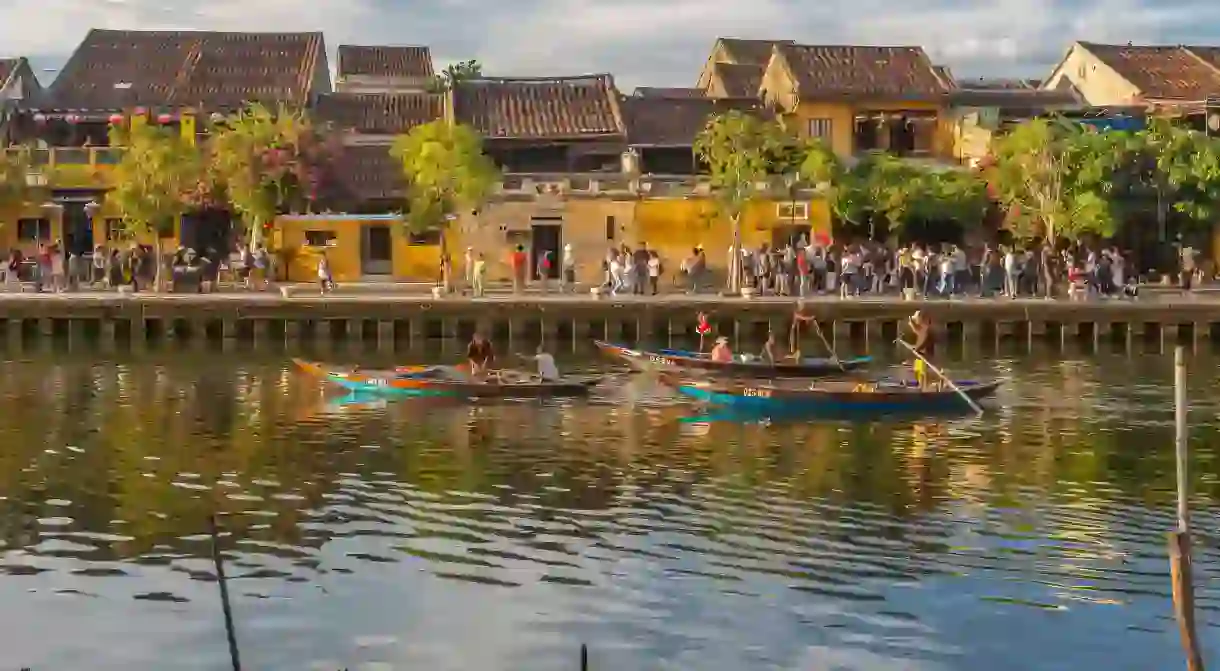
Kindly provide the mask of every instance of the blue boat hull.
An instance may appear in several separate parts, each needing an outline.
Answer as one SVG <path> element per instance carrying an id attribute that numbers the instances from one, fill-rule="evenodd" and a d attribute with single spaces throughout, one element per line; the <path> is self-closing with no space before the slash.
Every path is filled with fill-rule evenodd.
<path id="1" fill-rule="evenodd" d="M 937 415 L 952 414 L 971 411 L 971 406 L 957 394 L 930 394 L 926 397 L 914 396 L 900 400 L 874 399 L 865 394 L 846 400 L 823 397 L 779 398 L 741 395 L 698 386 L 680 385 L 673 387 L 677 392 L 688 397 L 745 417 L 822 416 Z M 975 395 L 976 401 L 984 395 Z"/>

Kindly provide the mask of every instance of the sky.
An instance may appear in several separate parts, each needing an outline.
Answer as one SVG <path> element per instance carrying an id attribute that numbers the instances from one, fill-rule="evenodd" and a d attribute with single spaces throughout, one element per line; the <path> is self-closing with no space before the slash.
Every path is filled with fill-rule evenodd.
<path id="1" fill-rule="evenodd" d="M 553 76 L 610 72 L 624 91 L 637 86 L 693 86 L 717 36 L 792 40 L 802 43 L 922 45 L 936 63 L 949 65 L 958 77 L 999 76 L 1046 76 L 1074 40 L 1117 43 L 1220 44 L 1220 15 L 1213 0 L 739 0 L 334 0 L 0 0 L 0 55 L 30 56 L 45 85 L 90 28 L 184 30 L 323 31 L 332 57 L 338 44 L 427 44 L 439 67 L 456 60 L 479 59 L 486 74 L 504 76 Z"/>

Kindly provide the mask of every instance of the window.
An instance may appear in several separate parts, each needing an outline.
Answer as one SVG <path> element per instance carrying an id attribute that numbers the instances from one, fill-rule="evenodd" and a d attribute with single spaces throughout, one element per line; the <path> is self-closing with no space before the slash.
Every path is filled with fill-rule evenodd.
<path id="1" fill-rule="evenodd" d="M 413 231 L 409 233 L 408 240 L 408 245 L 419 246 L 438 246 L 440 243 L 441 233 L 439 229 L 433 229 L 417 232 Z"/>
<path id="2" fill-rule="evenodd" d="M 809 217 L 809 204 L 802 202 L 790 202 L 786 203 L 781 203 L 777 204 L 777 217 L 781 219 L 792 220 L 807 220 Z"/>
<path id="3" fill-rule="evenodd" d="M 814 118 L 808 120 L 808 134 L 811 139 L 821 139 L 828 143 L 832 142 L 832 134 L 833 126 L 832 119 L 828 118 Z"/>
<path id="4" fill-rule="evenodd" d="M 306 230 L 305 235 L 306 245 L 312 247 L 332 247 L 336 245 L 336 235 L 333 231 L 325 230 Z"/>
<path id="5" fill-rule="evenodd" d="M 51 238 L 51 228 L 50 221 L 45 218 L 23 218 L 18 220 L 17 225 L 17 235 L 19 240 L 36 241 L 49 241 Z"/>
<path id="6" fill-rule="evenodd" d="M 124 235 L 124 230 L 121 218 L 107 218 L 104 220 L 105 232 L 105 241 L 112 242 L 122 240 Z"/>
<path id="7" fill-rule="evenodd" d="M 605 232 L 607 241 L 613 241 L 616 239 L 617 227 L 616 218 L 612 215 L 608 215 L 606 218 L 606 225 Z"/>

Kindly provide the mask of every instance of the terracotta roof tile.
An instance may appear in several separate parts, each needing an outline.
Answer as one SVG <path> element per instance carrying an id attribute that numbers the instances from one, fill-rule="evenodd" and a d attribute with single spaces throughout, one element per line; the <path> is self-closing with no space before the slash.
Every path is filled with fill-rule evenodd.
<path id="1" fill-rule="evenodd" d="M 305 105 L 315 92 L 316 72 L 327 67 L 322 33 L 252 33 L 121 31 L 91 29 L 48 90 L 42 106 L 75 109 L 114 109 L 133 105 L 181 107 L 232 108 L 250 102 Z M 128 90 L 115 88 L 121 82 L 132 84 Z"/>
<path id="2" fill-rule="evenodd" d="M 950 89 L 957 88 L 958 83 L 953 75 L 951 69 L 947 66 L 937 65 L 933 67 L 935 73 L 942 82 Z"/>
<path id="3" fill-rule="evenodd" d="M 423 93 L 383 93 L 369 94 L 331 93 L 320 97 L 316 103 L 315 114 L 319 120 L 331 123 L 336 129 L 351 130 L 366 134 L 398 134 L 407 132 L 415 127 L 443 117 L 443 96 Z"/>
<path id="4" fill-rule="evenodd" d="M 713 65 L 714 76 L 719 79 L 728 97 L 734 98 L 745 97 L 757 97 L 765 70 L 763 66 L 719 62 Z"/>
<path id="5" fill-rule="evenodd" d="M 706 125 L 709 116 L 734 110 L 763 115 L 767 114 L 763 105 L 757 98 L 725 98 L 717 99 L 632 97 L 622 100 L 622 108 L 629 146 L 689 147 L 693 145 L 695 138 Z"/>
<path id="6" fill-rule="evenodd" d="M 339 45 L 337 55 L 337 73 L 339 77 L 350 76 L 370 76 L 394 78 L 425 78 L 434 76 L 434 68 L 429 46 L 373 46 Z"/>
<path id="7" fill-rule="evenodd" d="M 1210 67 L 1215 69 L 1220 73 L 1220 46 L 1192 46 L 1185 47 L 1188 51 L 1198 58 L 1204 61 Z"/>
<path id="8" fill-rule="evenodd" d="M 754 39 L 720 38 L 719 41 L 732 62 L 738 64 L 759 66 L 764 67 L 769 61 L 774 47 L 778 45 L 790 45 L 795 43 L 791 40 L 760 40 Z"/>
<path id="9" fill-rule="evenodd" d="M 590 76 L 541 79 L 481 79 L 462 82 L 453 91 L 453 112 L 458 121 L 469 125 L 489 139 L 502 138 L 531 139 L 571 139 L 621 137 L 625 133 L 618 106 L 618 94 L 610 75 L 588 75 Z"/>
<path id="10" fill-rule="evenodd" d="M 925 52 L 921 47 L 829 45 L 783 45 L 778 48 L 798 81 L 798 96 L 802 99 L 815 99 L 821 97 L 844 97 L 882 98 L 894 100 L 923 100 L 940 98 L 948 89 L 937 76 Z"/>
<path id="11" fill-rule="evenodd" d="M 705 98 L 705 90 L 698 88 L 637 87 L 634 92 L 634 97 L 641 98 L 663 98 L 667 99 L 678 98 Z"/>
<path id="12" fill-rule="evenodd" d="M 1080 46 L 1087 50 L 1137 88 L 1145 99 L 1177 99 L 1193 101 L 1203 100 L 1210 96 L 1220 96 L 1220 73 L 1186 48 L 1179 46 L 1131 46 L 1109 45 L 1081 42 Z"/>
<path id="13" fill-rule="evenodd" d="M 9 79 L 21 64 L 22 58 L 0 58 L 0 88 L 7 84 Z"/>
<path id="14" fill-rule="evenodd" d="M 341 188 L 351 196 L 364 200 L 373 200 L 401 198 L 405 196 L 406 187 L 401 166 L 390 154 L 389 145 L 346 146 L 336 159 Z"/>

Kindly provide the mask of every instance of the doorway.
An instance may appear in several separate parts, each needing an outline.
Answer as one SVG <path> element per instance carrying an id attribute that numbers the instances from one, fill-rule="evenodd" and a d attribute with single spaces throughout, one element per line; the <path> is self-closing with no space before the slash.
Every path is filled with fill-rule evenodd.
<path id="1" fill-rule="evenodd" d="M 211 251 L 227 256 L 233 248 L 232 232 L 233 226 L 230 213 L 223 209 L 207 208 L 184 213 L 181 219 L 179 244 L 184 247 L 195 250 L 198 254 L 210 256 Z"/>
<path id="2" fill-rule="evenodd" d="M 558 279 L 560 275 L 561 255 L 560 256 L 562 222 L 562 218 L 532 218 L 531 223 L 531 246 L 530 261 L 531 277 L 538 277 L 538 263 L 544 253 L 549 252 L 551 256 L 551 262 L 547 275 L 547 279 Z"/>
<path id="3" fill-rule="evenodd" d="M 81 255 L 91 251 L 94 245 L 92 223 L 86 211 L 84 202 L 67 201 L 63 202 L 62 221 L 62 241 L 65 253 L 77 255 Z"/>
<path id="4" fill-rule="evenodd" d="M 361 267 L 362 274 L 368 276 L 387 276 L 392 274 L 393 270 L 392 232 L 388 225 L 371 224 L 362 226 Z"/>

